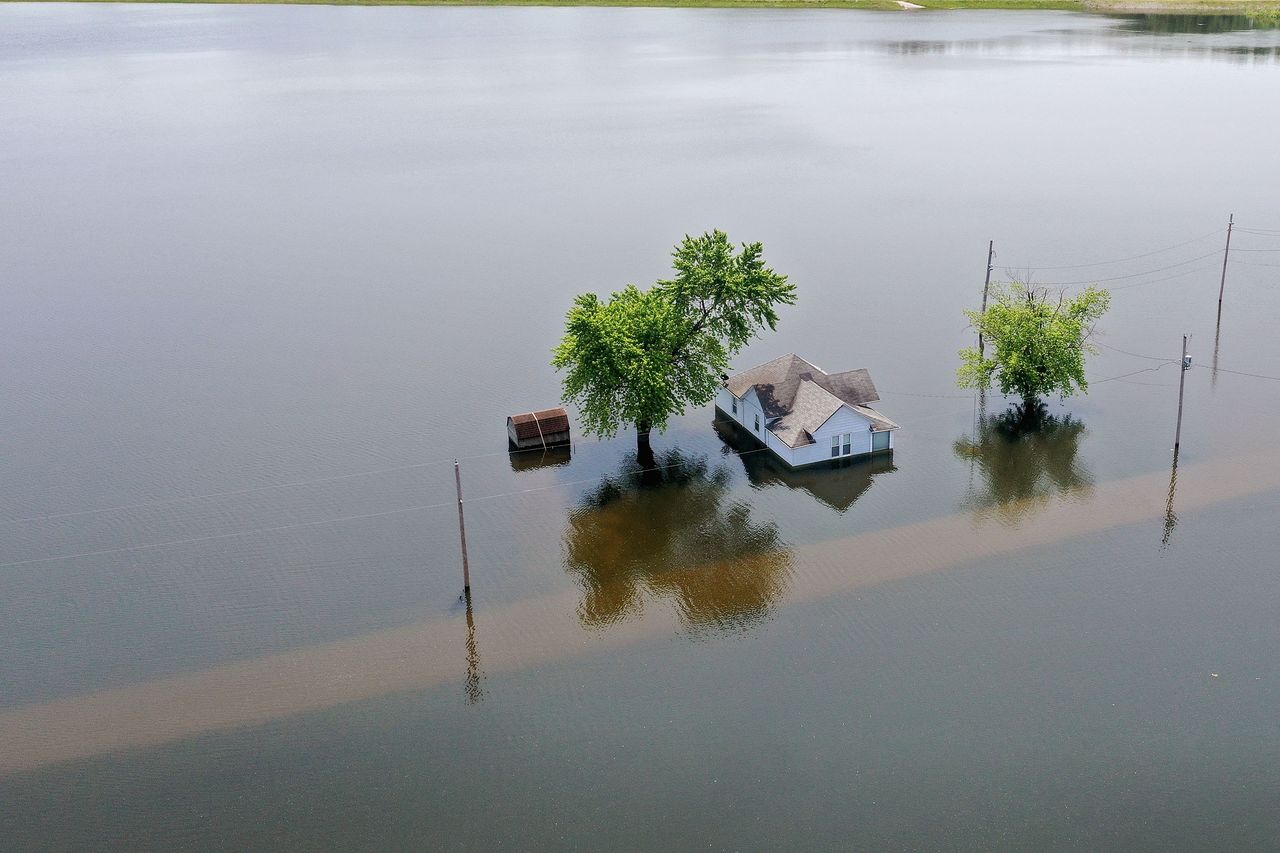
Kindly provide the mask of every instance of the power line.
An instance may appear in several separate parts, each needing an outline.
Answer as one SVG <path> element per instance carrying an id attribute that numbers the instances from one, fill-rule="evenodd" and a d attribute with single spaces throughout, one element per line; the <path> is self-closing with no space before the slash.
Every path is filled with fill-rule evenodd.
<path id="1" fill-rule="evenodd" d="M 1081 284 L 1092 284 L 1125 280 L 1169 270 L 1211 257 L 1217 257 L 1218 251 L 1214 251 L 1192 258 L 1187 259 L 1162 267 L 1123 275 L 1100 278 L 1066 281 L 1039 282 L 1039 284 L 1047 286 L 1063 286 Z"/>
<path id="2" fill-rule="evenodd" d="M 944 394 L 933 394 L 915 393 L 896 391 L 889 389 L 885 389 L 883 393 L 892 395 L 925 398 L 950 399 L 971 399 L 975 395 L 969 394 L 964 395 Z"/>
<path id="3" fill-rule="evenodd" d="M 1194 367 L 1206 369 L 1213 371 L 1273 381 L 1280 381 L 1280 377 L 1233 370 L 1220 367 L 1215 368 L 1207 365 L 1195 364 Z"/>
<path id="4" fill-rule="evenodd" d="M 1164 248 L 1129 257 L 1107 261 L 1102 261 L 1078 264 L 1056 265 L 1027 265 L 1027 268 L 1032 268 L 1046 270 L 1075 269 L 1119 264 L 1156 255 L 1194 243 L 1222 233 L 1223 229 L 1219 228 L 1207 233 Z"/>
<path id="5" fill-rule="evenodd" d="M 1172 362 L 1177 360 L 1162 357 L 1148 356 L 1121 349 L 1095 340 L 1089 342 L 1095 345 L 1127 355 L 1139 358 L 1164 362 Z"/>
<path id="6" fill-rule="evenodd" d="M 1128 373 L 1096 380 L 1091 380 L 1091 384 L 1101 384 L 1106 382 L 1123 380 L 1128 377 L 1144 373 L 1153 372 L 1157 371 L 1166 364 L 1161 364 L 1154 367 L 1136 370 Z M 1165 363 L 1173 363 L 1171 360 Z"/>
<path id="7" fill-rule="evenodd" d="M 333 476 L 210 493 L 85 510 L 55 513 L 0 521 L 0 525 L 6 525 L 84 516 L 124 510 L 156 507 L 222 497 L 240 496 L 278 489 L 343 481 L 368 476 L 422 468 L 453 462 L 449 459 L 398 466 Z"/>
<path id="8" fill-rule="evenodd" d="M 262 528 L 130 546 L 0 563 L 0 568 L 4 568 L 146 550 L 150 550 L 282 531 L 398 515 L 439 508 L 455 506 L 455 501 L 419 505 L 392 510 Z M 543 491 L 599 481 L 599 476 L 573 481 L 558 482 L 550 485 L 468 498 L 464 503 L 470 503 Z M 731 454 L 740 457 L 770 449 L 767 446 Z M 665 470 L 685 463 L 675 463 L 646 470 Z M 737 423 L 733 421 L 720 420 L 712 423 Z"/>
<path id="9" fill-rule="evenodd" d="M 1206 266 L 1202 265 L 1197 267 L 1167 276 L 1110 288 L 1108 289 L 1113 292 L 1179 279 L 1192 274 L 1206 271 L 1213 268 L 1213 265 Z"/>
<path id="10" fill-rule="evenodd" d="M 1248 372 L 1201 364 L 1194 364 L 1193 367 L 1213 371 L 1273 381 L 1280 381 L 1280 376 L 1275 376 Z M 1164 363 L 1148 370 L 1157 370 L 1165 364 L 1176 363 L 1181 360 L 1171 359 L 1134 353 L 1097 342 L 1093 342 L 1099 345 L 1133 357 L 1163 362 Z M 1132 373 L 1099 381 L 1109 381 L 1135 374 Z M 1137 373 L 1146 371 L 1134 371 Z"/>
<path id="11" fill-rule="evenodd" d="M 128 546 L 67 555 L 62 555 L 0 563 L 0 569 L 25 565 L 153 549 L 289 530 L 359 520 L 364 520 L 437 508 L 454 506 L 453 502 L 442 503 L 421 505 L 373 513 L 312 521 L 272 527 L 226 533 L 132 546 Z"/>
<path id="12" fill-rule="evenodd" d="M 110 506 L 85 510 L 61 512 L 13 519 L 0 520 L 0 527 L 10 525 L 93 515 L 119 511 L 167 506 L 217 498 L 242 496 L 280 489 L 339 482 L 366 477 L 450 464 L 456 461 L 467 461 L 496 456 L 530 452 L 544 452 L 544 448 L 538 447 L 453 457 L 338 475 L 285 482 L 254 487 Z"/>

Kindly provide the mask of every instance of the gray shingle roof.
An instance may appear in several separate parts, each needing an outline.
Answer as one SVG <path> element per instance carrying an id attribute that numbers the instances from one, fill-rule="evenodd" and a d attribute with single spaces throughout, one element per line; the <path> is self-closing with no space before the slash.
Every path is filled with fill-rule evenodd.
<path id="1" fill-rule="evenodd" d="M 878 430 L 896 429 L 897 425 L 865 404 L 880 400 L 868 371 L 863 368 L 830 375 L 795 354 L 788 354 L 729 378 L 725 384 L 736 397 L 742 398 L 751 388 L 755 389 L 769 423 L 768 428 L 791 448 L 813 443 L 812 434 L 844 404 L 870 419 Z"/>
<path id="2" fill-rule="evenodd" d="M 769 429 L 789 446 L 794 447 L 810 444 L 813 440 L 810 434 L 828 420 L 842 406 L 842 401 L 809 379 L 801 379 L 789 411 L 778 420 L 769 425 Z"/>

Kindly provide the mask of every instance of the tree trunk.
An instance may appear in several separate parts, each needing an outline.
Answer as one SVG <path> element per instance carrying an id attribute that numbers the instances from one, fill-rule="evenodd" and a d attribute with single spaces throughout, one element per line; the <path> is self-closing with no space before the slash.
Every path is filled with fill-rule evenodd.
<path id="1" fill-rule="evenodd" d="M 637 423 L 637 461 L 644 472 L 656 471 L 657 466 L 650 440 L 651 426 L 643 423 Z"/>

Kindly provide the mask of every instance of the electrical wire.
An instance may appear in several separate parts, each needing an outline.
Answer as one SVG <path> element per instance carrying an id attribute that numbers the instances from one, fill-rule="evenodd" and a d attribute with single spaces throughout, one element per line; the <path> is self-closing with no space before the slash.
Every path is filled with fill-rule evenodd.
<path id="1" fill-rule="evenodd" d="M 1064 286 L 1082 284 L 1095 284 L 1129 279 L 1169 270 L 1211 257 L 1218 256 L 1218 250 L 1180 261 L 1166 266 L 1128 274 L 1116 276 L 1067 281 L 1031 282 L 1045 286 Z"/>
<path id="2" fill-rule="evenodd" d="M 1181 359 L 1170 359 L 1166 357 L 1159 357 L 1143 355 L 1118 348 L 1092 339 L 1089 343 L 1117 352 L 1134 357 L 1156 361 L 1167 362 L 1174 362 Z"/>
<path id="3" fill-rule="evenodd" d="M 1225 373 L 1273 381 L 1280 381 L 1280 376 L 1275 376 L 1236 370 L 1197 363 L 1191 366 L 1197 369 L 1205 369 L 1217 373 Z M 1133 357 L 1164 362 L 1162 364 L 1148 370 L 1157 370 L 1165 364 L 1177 364 L 1181 359 L 1171 359 L 1134 353 L 1096 342 L 1099 345 Z M 1123 377 L 1111 377 L 1110 379 L 1098 381 L 1111 381 L 1111 379 L 1118 379 Z M 1125 374 L 1125 376 L 1134 374 Z"/>
<path id="4" fill-rule="evenodd" d="M 1044 270 L 1052 270 L 1075 269 L 1119 264 L 1148 257 L 1169 251 L 1224 233 L 1225 229 L 1219 228 L 1207 233 L 1164 248 L 1125 258 L 1111 260 L 1077 264 L 1057 265 L 1029 265 L 1019 268 L 1032 268 Z"/>
<path id="5" fill-rule="evenodd" d="M 158 507 L 215 498 L 241 496 L 279 489 L 343 481 L 368 476 L 422 468 L 448 463 L 454 460 L 432 461 L 313 479 L 293 481 L 247 488 L 165 499 L 84 510 L 62 512 L 0 521 L 0 526 L 84 516 L 126 510 Z"/>
<path id="6" fill-rule="evenodd" d="M 1106 382 L 1123 380 L 1128 377 L 1144 373 L 1153 372 L 1157 371 L 1166 365 L 1161 364 L 1154 367 L 1141 369 L 1120 375 L 1094 380 L 1090 380 L 1091 384 L 1101 384 Z M 1175 363 L 1171 361 L 1165 363 Z"/>
<path id="7" fill-rule="evenodd" d="M 1254 261 L 1249 261 L 1237 259 L 1233 259 L 1233 263 L 1242 264 L 1249 266 L 1266 267 L 1280 267 L 1280 264 L 1271 263 Z"/>
<path id="8" fill-rule="evenodd" d="M 1212 371 L 1273 381 L 1280 381 L 1280 376 L 1273 376 L 1233 370 L 1220 367 L 1214 367 L 1207 365 L 1196 364 L 1192 367 L 1203 369 L 1207 369 Z"/>
<path id="9" fill-rule="evenodd" d="M 1211 265 L 1202 266 L 1183 271 L 1175 274 L 1154 279 L 1116 286 L 1109 288 L 1111 292 L 1120 291 L 1179 279 L 1191 274 L 1203 272 L 1217 268 L 1216 264 Z"/>
<path id="10" fill-rule="evenodd" d="M 544 452 L 545 448 L 537 447 L 445 458 L 325 477 L 291 481 L 254 487 L 110 506 L 84 510 L 70 511 L 11 519 L 0 520 L 0 527 L 11 525 L 86 516 L 120 511 L 168 506 L 217 498 L 242 496 L 280 489 L 339 482 L 371 476 L 419 469 L 496 456 L 532 452 Z"/>
<path id="11" fill-rule="evenodd" d="M 49 562 L 153 549 L 232 538 L 360 520 L 364 520 L 452 506 L 456 503 L 451 501 L 442 503 L 421 505 L 386 511 L 263 528 L 218 534 L 132 546 L 127 546 L 66 555 L 61 555 L 0 563 L 0 568 L 5 568 Z"/>

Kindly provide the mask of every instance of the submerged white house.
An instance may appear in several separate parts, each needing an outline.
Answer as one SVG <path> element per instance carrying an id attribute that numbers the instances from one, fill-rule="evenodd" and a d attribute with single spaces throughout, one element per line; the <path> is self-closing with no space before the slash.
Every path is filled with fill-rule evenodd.
<path id="1" fill-rule="evenodd" d="M 843 458 L 893 451 L 893 433 L 900 427 L 868 405 L 880 399 L 868 371 L 862 368 L 831 375 L 795 354 L 789 354 L 726 379 L 716 398 L 716 408 L 759 440 L 789 466 L 798 467 Z"/>

